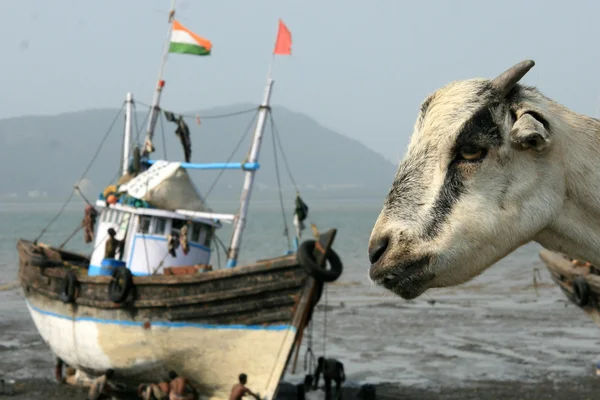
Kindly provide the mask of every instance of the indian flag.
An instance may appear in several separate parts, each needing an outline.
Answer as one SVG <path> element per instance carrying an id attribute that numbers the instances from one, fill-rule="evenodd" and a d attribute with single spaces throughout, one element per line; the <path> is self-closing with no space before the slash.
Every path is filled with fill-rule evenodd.
<path id="1" fill-rule="evenodd" d="M 194 33 L 175 20 L 174 19 L 169 50 L 170 53 L 181 53 L 205 56 L 206 55 L 210 55 L 212 44 L 209 40 L 203 38 Z"/>

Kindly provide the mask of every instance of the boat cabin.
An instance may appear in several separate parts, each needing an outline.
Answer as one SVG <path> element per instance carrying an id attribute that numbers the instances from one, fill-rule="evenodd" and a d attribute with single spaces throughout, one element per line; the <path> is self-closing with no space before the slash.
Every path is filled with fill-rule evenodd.
<path id="1" fill-rule="evenodd" d="M 89 275 L 103 275 L 110 274 L 112 268 L 102 265 L 105 258 L 105 244 L 109 236 L 108 231 L 111 227 L 116 233 L 116 239 L 125 241 L 117 252 L 114 259 L 122 262 L 135 276 L 162 274 L 166 267 L 205 265 L 209 264 L 211 252 L 211 241 L 213 237 L 214 229 L 221 227 L 220 221 L 196 216 L 185 215 L 182 210 L 168 211 L 159 209 L 135 207 L 119 204 L 108 205 L 105 201 L 98 201 L 96 205 L 102 209 L 98 218 L 95 239 L 95 245 L 90 262 Z M 183 248 L 187 238 L 187 251 Z"/>

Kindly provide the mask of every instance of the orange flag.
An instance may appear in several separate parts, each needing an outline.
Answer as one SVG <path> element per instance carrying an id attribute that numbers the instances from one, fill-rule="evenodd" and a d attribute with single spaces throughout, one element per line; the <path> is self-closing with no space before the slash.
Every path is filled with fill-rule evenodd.
<path id="1" fill-rule="evenodd" d="M 290 32 L 281 19 L 279 19 L 279 26 L 277 38 L 273 55 L 291 55 L 291 50 L 292 40 Z"/>

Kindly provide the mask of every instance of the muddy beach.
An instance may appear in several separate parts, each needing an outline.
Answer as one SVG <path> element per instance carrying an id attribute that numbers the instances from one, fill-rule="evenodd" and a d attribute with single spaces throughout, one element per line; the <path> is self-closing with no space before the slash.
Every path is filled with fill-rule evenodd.
<path id="1" fill-rule="evenodd" d="M 312 341 L 307 329 L 294 374 L 289 366 L 285 380 L 293 384 L 303 381 L 305 351 L 310 343 L 314 354 L 337 358 L 344 363 L 347 376 L 345 398 L 353 398 L 361 384 L 370 383 L 376 385 L 378 398 L 413 399 L 576 399 L 595 398 L 593 393 L 600 393 L 600 379 L 595 376 L 595 364 L 600 358 L 600 329 L 577 307 L 567 301 L 539 260 L 537 244 L 524 246 L 471 282 L 454 288 L 432 291 L 413 301 L 407 301 L 394 297 L 371 285 L 366 278 L 366 256 L 363 252 L 369 225 L 379 206 L 364 211 L 353 208 L 319 216 L 324 226 L 334 226 L 336 221 L 347 221 L 337 240 L 336 250 L 344 256 L 344 276 L 328 288 L 313 318 Z M 39 335 L 29 315 L 20 288 L 2 286 L 16 279 L 16 255 L 13 237 L 26 237 L 32 229 L 15 213 L 14 232 L 0 232 L 0 252 L 0 297 L 0 376 L 16 381 L 17 393 L 9 398 L 28 399 L 86 399 L 86 391 L 58 385 L 52 381 L 53 356 Z M 538 268 L 537 291 L 533 284 L 533 275 Z M 248 258 L 257 257 L 264 249 L 257 249 L 257 254 L 248 254 Z M 362 236 L 344 232 L 367 232 Z M 75 212 L 72 220 L 77 221 L 81 216 Z M 285 390 L 283 386 L 280 398 L 285 399 Z"/>
<path id="2" fill-rule="evenodd" d="M 321 305 L 315 315 L 311 347 L 315 353 L 336 357 L 344 362 L 349 379 L 343 397 L 355 400 L 360 384 L 374 383 L 379 399 L 593 399 L 600 390 L 600 379 L 594 375 L 594 364 L 598 356 L 598 328 L 574 306 L 565 302 L 560 291 L 550 282 L 547 273 L 543 269 L 537 296 L 531 282 L 531 272 L 524 274 L 512 288 L 479 279 L 463 287 L 431 293 L 421 300 L 408 302 L 394 298 L 358 281 L 348 281 L 333 285 L 327 292 L 327 305 Z M 16 380 L 14 399 L 86 399 L 86 390 L 56 384 L 52 379 L 53 356 L 37 334 L 25 308 L 19 288 L 1 293 L 3 308 L 13 310 L 0 323 L 0 369 L 6 377 Z M 303 343 L 295 375 L 288 372 L 286 380 L 294 384 L 300 382 L 305 372 L 303 362 L 308 339 Z M 290 388 L 283 385 L 279 399 L 291 399 Z M 326 309 L 327 313 L 327 332 L 323 332 Z M 325 348 L 323 340 L 324 333 L 327 339 Z"/>
<path id="3" fill-rule="evenodd" d="M 544 399 L 567 400 L 588 400 L 597 399 L 600 391 L 600 380 L 593 377 L 588 377 L 562 382 L 543 381 L 534 383 L 529 383 L 510 381 L 497 381 L 475 382 L 459 388 L 453 387 L 434 390 L 412 387 L 407 387 L 397 384 L 380 384 L 376 386 L 377 398 L 383 400 L 399 399 L 406 400 L 468 400 L 491 399 L 505 400 L 514 399 L 540 400 Z M 15 395 L 9 396 L 0 396 L 2 398 L 21 400 L 82 400 L 86 398 L 87 390 L 60 385 L 48 380 L 33 379 L 18 382 Z M 350 400 L 359 399 L 357 387 L 349 387 L 344 389 L 344 400 Z M 293 400 L 291 396 L 281 393 L 276 400 Z"/>

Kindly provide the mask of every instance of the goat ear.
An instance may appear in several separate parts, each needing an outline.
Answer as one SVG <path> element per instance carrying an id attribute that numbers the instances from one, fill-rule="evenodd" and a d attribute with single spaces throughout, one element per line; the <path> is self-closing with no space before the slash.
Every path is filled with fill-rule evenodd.
<path id="1" fill-rule="evenodd" d="M 547 124 L 545 120 L 538 115 L 535 116 L 531 113 L 526 112 L 519 117 L 511 129 L 509 136 L 512 143 L 524 149 L 534 148 L 537 151 L 542 151 L 549 147 L 551 143 L 551 138 L 546 126 Z"/>

